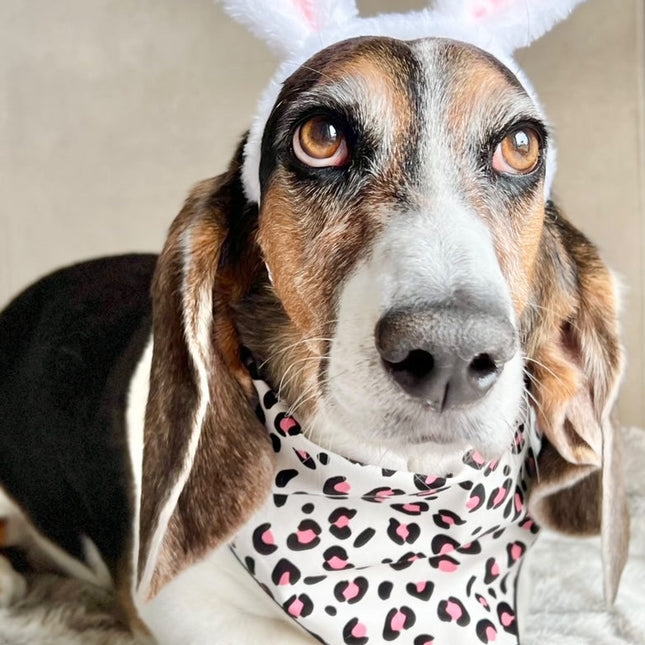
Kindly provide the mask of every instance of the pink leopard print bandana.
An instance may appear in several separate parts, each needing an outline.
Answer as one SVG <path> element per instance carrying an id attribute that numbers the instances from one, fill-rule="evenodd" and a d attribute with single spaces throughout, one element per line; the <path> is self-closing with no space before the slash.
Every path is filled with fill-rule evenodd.
<path id="1" fill-rule="evenodd" d="M 264 418 L 276 454 L 278 467 L 271 498 L 237 535 L 230 548 L 263 589 L 304 629 L 326 645 L 382 643 L 393 641 L 402 645 L 467 645 L 479 643 L 518 644 L 518 632 L 514 606 L 517 576 L 524 553 L 535 539 L 539 528 L 527 514 L 526 502 L 530 477 L 534 475 L 539 440 L 532 412 L 526 411 L 527 422 L 517 428 L 513 445 L 500 459 L 488 464 L 473 450 L 464 455 L 462 472 L 440 476 L 416 474 L 357 463 L 322 449 L 302 435 L 300 426 L 263 380 L 254 380 L 260 402 L 258 413 Z"/>

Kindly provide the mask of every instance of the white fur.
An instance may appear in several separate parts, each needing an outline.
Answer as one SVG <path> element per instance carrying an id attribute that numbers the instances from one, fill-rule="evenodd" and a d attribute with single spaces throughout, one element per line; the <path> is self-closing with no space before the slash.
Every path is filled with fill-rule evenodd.
<path id="1" fill-rule="evenodd" d="M 140 506 L 144 441 L 145 415 L 149 389 L 153 345 L 151 336 L 131 379 L 128 395 L 128 404 L 126 412 L 126 431 L 133 482 L 133 492 L 134 508 L 132 540 L 133 538 L 131 564 L 133 573 L 138 571 L 139 538 Z M 136 584 L 137 576 L 135 575 L 131 581 L 132 585 L 131 589 L 133 596 L 136 595 Z"/>

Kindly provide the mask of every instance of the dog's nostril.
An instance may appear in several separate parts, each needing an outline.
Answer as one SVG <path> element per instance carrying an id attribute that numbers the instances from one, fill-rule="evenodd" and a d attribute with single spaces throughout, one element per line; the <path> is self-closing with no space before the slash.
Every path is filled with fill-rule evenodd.
<path id="1" fill-rule="evenodd" d="M 417 350 L 411 350 L 403 360 L 395 363 L 385 360 L 385 362 L 389 370 L 394 373 L 400 372 L 404 372 L 416 379 L 421 379 L 427 376 L 434 368 L 435 362 L 433 356 L 429 353 L 425 351 L 416 349 Z"/>
<path id="2" fill-rule="evenodd" d="M 482 380 L 486 380 L 497 374 L 499 369 L 498 366 L 491 356 L 487 353 L 482 353 L 475 356 L 469 364 L 468 369 L 470 376 Z"/>

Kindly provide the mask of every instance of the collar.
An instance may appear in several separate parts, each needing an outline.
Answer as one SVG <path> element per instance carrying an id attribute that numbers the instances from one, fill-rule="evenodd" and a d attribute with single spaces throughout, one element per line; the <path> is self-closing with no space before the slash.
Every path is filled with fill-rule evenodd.
<path id="1" fill-rule="evenodd" d="M 464 454 L 462 471 L 454 474 L 425 475 L 357 463 L 315 445 L 302 434 L 300 426 L 265 382 L 253 377 L 259 400 L 258 414 L 265 424 L 276 454 L 277 468 L 271 497 L 236 536 L 230 547 L 238 560 L 272 598 L 300 626 L 323 643 L 359 645 L 396 640 L 399 644 L 426 645 L 433 643 L 490 643 L 509 645 L 518 643 L 515 597 L 516 581 L 523 555 L 535 539 L 539 528 L 527 514 L 528 483 L 534 475 L 539 441 L 534 414 L 528 409 L 525 423 L 517 427 L 512 447 L 497 460 L 488 463 L 472 450 Z"/>

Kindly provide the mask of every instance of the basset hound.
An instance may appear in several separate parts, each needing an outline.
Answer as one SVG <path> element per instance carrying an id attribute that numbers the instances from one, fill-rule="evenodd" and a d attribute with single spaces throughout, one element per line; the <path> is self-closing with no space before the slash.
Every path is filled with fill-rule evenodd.
<path id="1" fill-rule="evenodd" d="M 595 248 L 544 195 L 551 137 L 541 109 L 513 74 L 495 57 L 471 45 L 439 37 L 408 41 L 377 36 L 355 38 L 324 48 L 287 78 L 263 128 L 257 168 L 261 200 L 249 199 L 242 181 L 243 145 L 224 174 L 196 185 L 172 225 L 161 256 L 131 255 L 88 261 L 53 273 L 19 295 L 0 315 L 0 513 L 3 545 L 28 545 L 60 570 L 117 589 L 126 621 L 165 644 L 342 643 L 518 642 L 515 593 L 519 562 L 540 524 L 576 534 L 603 533 L 607 596 L 613 597 L 626 552 L 627 514 L 621 480 L 619 442 L 609 420 L 622 366 L 614 279 Z M 0 597 L 7 604 L 25 591 L 23 579 L 2 561 Z M 459 573 L 458 592 L 448 584 Z"/>

